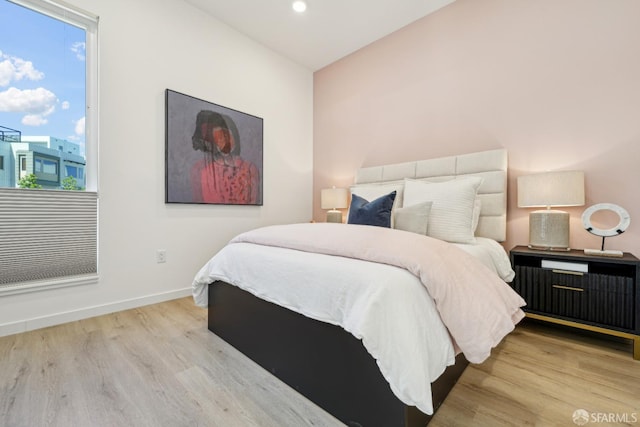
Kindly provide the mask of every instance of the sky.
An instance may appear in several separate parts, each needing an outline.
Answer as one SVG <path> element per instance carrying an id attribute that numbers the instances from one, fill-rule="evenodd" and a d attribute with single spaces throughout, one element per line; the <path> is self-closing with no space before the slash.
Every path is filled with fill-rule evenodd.
<path id="1" fill-rule="evenodd" d="M 78 143 L 84 153 L 85 130 L 85 30 L 43 15 L 5 0 L 0 0 L 0 19 L 2 26 L 0 33 L 0 125 L 21 131 L 24 136 L 50 136 Z"/>

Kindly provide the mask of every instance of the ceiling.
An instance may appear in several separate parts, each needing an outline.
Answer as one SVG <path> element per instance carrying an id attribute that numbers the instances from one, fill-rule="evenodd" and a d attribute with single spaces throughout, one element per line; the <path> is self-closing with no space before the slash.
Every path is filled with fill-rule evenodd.
<path id="1" fill-rule="evenodd" d="M 303 13 L 298 13 L 292 10 L 292 0 L 184 0 L 208 13 L 251 38 L 313 71 L 317 70 L 451 3 L 456 0 L 306 0 L 307 10 Z"/>

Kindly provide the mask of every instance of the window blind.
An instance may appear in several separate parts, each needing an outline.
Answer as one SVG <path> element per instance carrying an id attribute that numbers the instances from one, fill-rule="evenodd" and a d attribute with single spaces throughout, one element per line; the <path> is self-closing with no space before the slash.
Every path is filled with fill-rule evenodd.
<path id="1" fill-rule="evenodd" d="M 0 289 L 25 282 L 38 281 L 93 274 L 97 274 L 97 193 L 88 191 L 76 191 L 0 188 Z"/>

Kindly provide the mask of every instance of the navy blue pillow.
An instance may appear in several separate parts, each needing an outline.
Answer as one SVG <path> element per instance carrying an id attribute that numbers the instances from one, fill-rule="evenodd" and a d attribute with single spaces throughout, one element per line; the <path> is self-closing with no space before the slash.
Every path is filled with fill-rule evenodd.
<path id="1" fill-rule="evenodd" d="M 395 191 L 369 202 L 365 199 L 353 193 L 347 222 L 350 224 L 358 224 L 385 227 L 390 228 L 391 216 L 391 211 L 396 195 Z"/>

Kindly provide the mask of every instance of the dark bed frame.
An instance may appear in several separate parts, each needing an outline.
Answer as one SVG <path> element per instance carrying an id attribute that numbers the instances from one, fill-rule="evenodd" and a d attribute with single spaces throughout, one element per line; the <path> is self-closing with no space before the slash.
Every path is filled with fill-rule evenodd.
<path id="1" fill-rule="evenodd" d="M 271 373 L 347 425 L 354 427 L 412 427 L 425 426 L 432 418 L 413 407 L 402 403 L 392 392 L 373 358 L 358 339 L 340 327 L 311 319 L 290 310 L 260 299 L 237 287 L 218 281 L 209 285 L 208 329 L 213 332 Z M 456 359 L 456 364 L 449 367 L 432 385 L 434 412 L 439 407 L 468 364 L 461 353 Z"/>

